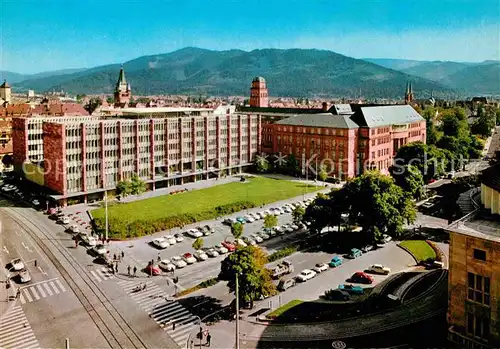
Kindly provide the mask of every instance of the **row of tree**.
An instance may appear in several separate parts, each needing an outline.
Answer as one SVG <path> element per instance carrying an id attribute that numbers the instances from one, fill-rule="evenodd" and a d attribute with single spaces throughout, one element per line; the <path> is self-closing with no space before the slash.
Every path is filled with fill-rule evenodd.
<path id="1" fill-rule="evenodd" d="M 116 186 L 116 193 L 122 197 L 130 195 L 137 195 L 142 193 L 146 191 L 146 184 L 138 175 L 134 174 L 130 180 L 126 180 L 118 182 Z"/>

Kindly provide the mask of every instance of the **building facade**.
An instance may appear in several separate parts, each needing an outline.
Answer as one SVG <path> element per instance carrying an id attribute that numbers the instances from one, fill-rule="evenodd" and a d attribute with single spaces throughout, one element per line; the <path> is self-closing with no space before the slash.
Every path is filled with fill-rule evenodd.
<path id="1" fill-rule="evenodd" d="M 384 173 L 388 173 L 388 169 L 393 163 L 394 155 L 401 146 L 418 141 L 425 143 L 426 139 L 426 126 L 425 119 L 418 114 L 410 105 L 395 105 L 393 106 L 362 106 L 352 111 L 342 108 L 345 112 L 340 114 L 324 113 L 293 115 L 281 120 L 263 124 L 262 137 L 263 141 L 262 150 L 267 153 L 293 154 L 301 164 L 302 168 L 309 168 L 313 172 L 319 173 L 317 169 L 323 168 L 332 176 L 343 180 L 358 175 L 367 169 L 377 169 Z"/>
<path id="2" fill-rule="evenodd" d="M 268 91 L 264 77 L 257 77 L 253 79 L 250 92 L 250 107 L 263 107 L 265 108 L 269 106 L 268 99 Z"/>
<path id="3" fill-rule="evenodd" d="M 14 159 L 16 168 L 21 168 L 26 163 L 38 162 L 43 167 L 44 177 L 43 185 L 54 192 L 53 198 L 64 205 L 69 198 L 81 201 L 100 199 L 105 190 L 113 190 L 118 182 L 129 179 L 135 174 L 145 181 L 151 189 L 180 184 L 191 181 L 217 177 L 224 173 L 238 173 L 251 164 L 254 156 L 259 150 L 261 125 L 258 117 L 232 114 L 218 115 L 202 110 L 182 108 L 181 117 L 161 117 L 162 113 L 173 113 L 172 108 L 165 112 L 160 108 L 155 108 L 159 117 L 149 118 L 144 115 L 130 115 L 117 119 L 97 119 L 90 117 L 83 119 L 66 118 L 35 120 L 28 118 L 18 118 L 14 120 L 15 129 L 14 146 L 17 151 Z"/>
<path id="4" fill-rule="evenodd" d="M 115 85 L 114 98 L 115 106 L 121 107 L 125 107 L 129 104 L 131 97 L 131 88 L 130 84 L 126 80 L 123 65 L 120 70 L 119 77 L 116 86 Z"/>
<path id="5" fill-rule="evenodd" d="M 8 104 L 12 103 L 12 93 L 10 85 L 8 84 L 6 80 L 4 80 L 4 81 L 0 86 L 0 107 L 4 104 Z"/>

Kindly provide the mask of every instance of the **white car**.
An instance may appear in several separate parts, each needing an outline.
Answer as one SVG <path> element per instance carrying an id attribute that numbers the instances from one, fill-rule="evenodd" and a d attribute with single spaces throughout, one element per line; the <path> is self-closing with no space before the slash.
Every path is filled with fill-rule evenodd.
<path id="1" fill-rule="evenodd" d="M 191 229 L 185 233 L 187 234 L 187 235 L 193 238 L 198 238 L 203 236 L 203 233 L 196 229 Z"/>
<path id="2" fill-rule="evenodd" d="M 320 273 L 329 269 L 328 265 L 324 263 L 318 263 L 314 266 L 313 270 L 314 272 L 319 273 Z"/>
<path id="3" fill-rule="evenodd" d="M 315 271 L 309 269 L 305 269 L 297 276 L 297 280 L 303 282 L 304 282 L 313 278 L 316 276 L 316 272 L 313 272 Z"/>
<path id="4" fill-rule="evenodd" d="M 276 226 L 278 227 L 274 227 L 273 230 L 278 233 L 284 233 L 285 231 L 284 227 Z"/>
<path id="5" fill-rule="evenodd" d="M 17 258 L 18 259 L 15 259 L 10 262 L 12 270 L 17 271 L 19 271 L 25 268 L 24 264 L 21 259 Z"/>
<path id="6" fill-rule="evenodd" d="M 173 245 L 177 243 L 177 241 L 175 237 L 171 235 L 165 235 L 163 238 L 166 240 L 169 245 Z"/>
<path id="7" fill-rule="evenodd" d="M 157 265 L 163 270 L 168 271 L 172 271 L 176 269 L 176 267 L 173 263 L 168 260 L 161 260 L 159 264 Z"/>
<path id="8" fill-rule="evenodd" d="M 284 210 L 286 213 L 292 213 L 292 209 L 289 207 L 285 207 Z"/>
<path id="9" fill-rule="evenodd" d="M 255 241 L 258 243 L 264 242 L 263 241 L 262 237 L 258 236 L 260 235 L 255 234 L 251 234 L 250 237 Z"/>
<path id="10" fill-rule="evenodd" d="M 163 249 L 167 248 L 169 245 L 169 243 L 163 238 L 156 238 L 152 240 L 152 244 L 157 247 Z"/>
<path id="11" fill-rule="evenodd" d="M 72 225 L 69 229 L 70 232 L 75 233 L 79 233 L 80 231 L 79 227 L 76 225 Z"/>
<path id="12" fill-rule="evenodd" d="M 262 220 L 266 215 L 267 214 L 263 211 L 259 212 L 258 213 L 259 216 Z"/>
<path id="13" fill-rule="evenodd" d="M 96 254 L 100 256 L 103 256 L 107 254 L 107 251 L 104 245 L 100 244 L 96 245 L 92 248 L 92 251 Z"/>
<path id="14" fill-rule="evenodd" d="M 298 230 L 299 228 L 299 226 L 294 224 L 292 224 L 291 227 L 293 230 Z"/>
<path id="15" fill-rule="evenodd" d="M 259 232 L 258 235 L 259 236 L 264 240 L 267 240 L 271 237 L 268 234 L 263 232 Z"/>
<path id="16" fill-rule="evenodd" d="M 240 245 L 238 246 L 244 247 L 248 246 L 246 242 L 241 239 L 237 239 L 236 241 L 235 239 L 235 244 Z"/>
<path id="17" fill-rule="evenodd" d="M 182 258 L 188 264 L 192 264 L 196 263 L 197 260 L 196 259 L 191 253 L 185 253 Z"/>
<path id="18" fill-rule="evenodd" d="M 37 199 L 33 199 L 35 200 L 32 200 L 32 204 L 35 206 L 39 206 L 40 204 L 40 203 Z"/>
<path id="19" fill-rule="evenodd" d="M 182 235 L 180 234 L 175 234 L 174 236 L 176 240 L 176 242 L 179 242 L 177 243 L 184 241 L 184 239 Z"/>
<path id="20" fill-rule="evenodd" d="M 63 224 L 68 224 L 70 223 L 70 219 L 68 217 L 64 216 L 60 218 L 60 222 Z"/>
<path id="21" fill-rule="evenodd" d="M 388 235 L 384 234 L 382 237 L 382 239 L 383 243 L 387 243 L 391 241 L 392 239 L 393 238 Z"/>
<path id="22" fill-rule="evenodd" d="M 256 220 L 249 215 L 246 216 L 244 216 L 244 218 L 248 223 L 252 223 Z"/>
<path id="23" fill-rule="evenodd" d="M 83 242 L 87 245 L 92 247 L 97 245 L 97 238 L 96 238 L 85 233 L 84 234 L 80 234 L 80 237 Z"/>
<path id="24" fill-rule="evenodd" d="M 208 259 L 208 255 L 202 250 L 198 250 L 193 253 L 194 257 L 199 261 L 204 261 Z"/>
<path id="25" fill-rule="evenodd" d="M 29 273 L 26 269 L 22 269 L 19 273 L 18 275 L 20 283 L 26 283 L 31 281 L 31 277 Z"/>
<path id="26" fill-rule="evenodd" d="M 205 252 L 209 257 L 213 258 L 219 256 L 219 253 L 213 248 L 209 248 L 205 250 Z"/>
<path id="27" fill-rule="evenodd" d="M 187 264 L 180 256 L 176 256 L 171 258 L 171 262 L 176 268 L 181 269 L 179 268 L 183 268 L 188 265 Z"/>
<path id="28" fill-rule="evenodd" d="M 251 245 L 253 246 L 257 245 L 257 242 L 253 239 L 249 237 L 244 237 L 244 240 L 247 245 Z"/>
<path id="29" fill-rule="evenodd" d="M 376 274 L 388 275 L 391 271 L 391 269 L 380 264 L 373 264 L 375 265 L 371 265 L 367 270 L 368 272 Z"/>
<path id="30" fill-rule="evenodd" d="M 214 249 L 220 254 L 224 254 L 228 252 L 228 249 L 221 245 L 218 245 L 214 246 Z"/>

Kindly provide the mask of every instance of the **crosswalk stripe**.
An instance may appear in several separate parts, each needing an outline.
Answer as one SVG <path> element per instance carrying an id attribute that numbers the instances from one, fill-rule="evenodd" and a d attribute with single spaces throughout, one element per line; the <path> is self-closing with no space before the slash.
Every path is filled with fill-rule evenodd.
<path id="1" fill-rule="evenodd" d="M 49 283 L 52 288 L 56 294 L 59 294 L 60 293 L 58 288 L 56 286 L 52 280 L 50 283 Z"/>
<path id="2" fill-rule="evenodd" d="M 20 346 L 18 345 L 25 341 L 29 338 L 30 339 L 34 338 L 34 337 L 33 333 L 23 333 L 14 338 L 8 339 L 10 340 L 3 341 L 2 345 L 6 347 L 10 344 L 15 344 L 17 348 L 18 347 Z"/>
<path id="3" fill-rule="evenodd" d="M 28 302 L 32 302 L 33 300 L 33 299 L 27 289 L 23 289 L 22 291 L 22 295 L 23 293 L 26 297 Z"/>
<path id="4" fill-rule="evenodd" d="M 45 298 L 46 296 L 46 295 L 43 289 L 39 283 L 38 285 L 36 285 L 37 288 L 40 293 L 42 298 Z"/>
<path id="5" fill-rule="evenodd" d="M 22 291 L 20 294 L 20 300 L 21 304 L 25 304 L 26 303 L 26 299 L 25 301 Z"/>
<path id="6" fill-rule="evenodd" d="M 66 290 L 65 288 L 59 279 L 58 279 L 55 281 L 57 285 L 58 285 L 62 292 L 65 292 Z"/>
<path id="7" fill-rule="evenodd" d="M 17 329 L 25 327 L 23 323 L 16 323 L 18 322 L 8 325 L 4 325 L 2 329 L 2 330 L 7 331 L 8 329 L 8 332 L 5 336 L 7 336 L 12 332 L 10 331 L 14 331 Z M 3 336 L 4 338 L 4 335 L 0 334 L 0 340 Z"/>
<path id="8" fill-rule="evenodd" d="M 51 295 L 52 297 L 53 293 L 48 284 L 46 283 L 44 283 L 43 286 L 47 292 L 50 297 Z"/>
<path id="9" fill-rule="evenodd" d="M 94 278 L 99 282 L 101 281 L 101 280 L 97 274 L 92 270 L 93 271 L 90 271 Z"/>
<path id="10" fill-rule="evenodd" d="M 36 291 L 34 287 L 31 287 L 28 289 L 37 301 L 38 299 L 39 301 L 40 297 Z"/>
<path id="11" fill-rule="evenodd" d="M 25 332 L 24 328 L 25 330 L 24 324 L 20 323 L 16 323 L 15 326 L 10 327 L 6 327 L 2 330 L 7 330 L 9 331 L 0 335 L 0 341 L 2 341 L 2 339 L 5 343 L 5 339 L 14 335 L 18 333 L 23 333 Z"/>
<path id="12" fill-rule="evenodd" d="M 6 313 L 0 320 L 0 348 L 5 349 L 14 349 L 21 348 L 25 349 L 32 348 L 39 348 L 39 344 L 29 323 L 20 305 L 16 305 Z M 30 293 L 24 292 L 25 295 Z"/>

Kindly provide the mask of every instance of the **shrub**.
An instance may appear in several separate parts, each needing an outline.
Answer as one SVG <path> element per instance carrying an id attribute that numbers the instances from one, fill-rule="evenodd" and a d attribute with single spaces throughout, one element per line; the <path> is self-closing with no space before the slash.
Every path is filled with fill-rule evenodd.
<path id="1" fill-rule="evenodd" d="M 273 262 L 280 259 L 284 258 L 296 252 L 297 252 L 297 247 L 291 246 L 293 247 L 286 247 L 282 249 L 275 252 L 268 256 L 268 262 Z"/>
<path id="2" fill-rule="evenodd" d="M 218 206 L 213 209 L 199 212 L 166 217 L 162 217 L 157 219 L 145 220 L 139 220 L 129 223 L 124 223 L 124 221 L 115 217 L 110 217 L 108 224 L 110 238 L 117 239 L 124 239 L 138 237 L 145 235 L 149 235 L 164 230 L 168 230 L 177 227 L 188 225 L 196 222 L 213 219 L 219 216 L 227 215 L 247 209 L 255 207 L 253 203 L 249 201 L 240 201 L 231 204 Z M 101 233 L 105 231 L 105 217 L 101 218 L 96 218 L 94 222 L 97 232 Z"/>
<path id="3" fill-rule="evenodd" d="M 203 281 L 197 285 L 179 292 L 174 295 L 176 297 L 180 297 L 194 292 L 201 289 L 210 287 L 215 285 L 219 282 L 219 278 L 212 278 L 207 280 Z"/>

